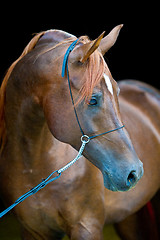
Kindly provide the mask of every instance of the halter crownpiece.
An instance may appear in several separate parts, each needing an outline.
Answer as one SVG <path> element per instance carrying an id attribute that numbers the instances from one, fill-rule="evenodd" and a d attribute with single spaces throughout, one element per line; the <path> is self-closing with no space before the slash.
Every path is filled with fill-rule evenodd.
<path id="1" fill-rule="evenodd" d="M 66 64 L 68 64 L 68 58 L 71 51 L 73 50 L 79 39 L 78 39 L 74 41 L 68 48 L 64 56 L 62 67 L 62 73 L 61 74 L 63 78 L 65 74 Z"/>

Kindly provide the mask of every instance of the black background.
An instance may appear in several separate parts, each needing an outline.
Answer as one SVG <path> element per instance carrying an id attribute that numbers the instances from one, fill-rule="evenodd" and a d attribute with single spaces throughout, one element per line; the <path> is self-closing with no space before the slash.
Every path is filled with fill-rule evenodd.
<path id="1" fill-rule="evenodd" d="M 124 23 L 124 26 L 121 31 L 116 43 L 105 56 L 107 62 L 113 76 L 115 80 L 130 79 L 134 79 L 146 82 L 160 89 L 160 83 L 158 74 L 156 74 L 157 67 L 156 66 L 159 60 L 158 57 L 158 48 L 157 39 L 158 35 L 156 23 L 149 24 L 146 22 L 137 22 L 135 23 Z M 55 29 L 60 29 L 66 31 L 75 35 L 78 37 L 84 35 L 88 35 L 92 39 L 96 38 L 105 30 L 107 35 L 114 26 L 116 26 L 122 22 L 113 23 L 109 23 L 100 21 L 95 23 L 85 20 L 85 22 L 80 22 L 76 23 L 71 21 L 70 23 L 63 21 L 58 21 L 58 20 L 53 23 L 41 23 L 37 22 L 33 23 L 28 23 L 22 26 L 21 21 L 14 22 L 14 24 L 10 23 L 5 23 L 1 30 L 1 37 L 0 39 L 1 43 L 0 78 L 2 80 L 7 69 L 11 64 L 15 60 L 19 57 L 24 48 L 33 36 L 32 33 L 37 33 L 44 30 Z"/>

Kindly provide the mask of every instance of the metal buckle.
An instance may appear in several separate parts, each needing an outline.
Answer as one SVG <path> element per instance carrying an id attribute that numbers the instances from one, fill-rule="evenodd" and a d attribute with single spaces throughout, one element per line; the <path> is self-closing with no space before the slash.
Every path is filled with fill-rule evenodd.
<path id="1" fill-rule="evenodd" d="M 81 142 L 84 143 L 89 143 L 90 139 L 90 137 L 86 135 L 83 135 L 81 138 Z"/>

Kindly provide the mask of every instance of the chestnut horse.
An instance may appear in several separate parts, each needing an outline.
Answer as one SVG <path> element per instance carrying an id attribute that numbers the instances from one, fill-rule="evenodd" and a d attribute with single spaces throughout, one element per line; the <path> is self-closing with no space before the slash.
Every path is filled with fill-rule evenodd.
<path id="1" fill-rule="evenodd" d="M 57 180 L 36 194 L 26 200 L 13 210 L 22 226 L 22 239 L 61 239 L 65 233 L 72 239 L 102 239 L 102 230 L 105 222 L 119 222 L 142 207 L 155 193 L 159 187 L 159 169 L 158 165 L 159 127 L 158 123 L 159 115 L 159 94 L 156 90 L 139 83 L 122 83 L 120 102 L 121 116 L 118 101 L 119 87 L 112 77 L 107 65 L 104 60 L 103 55 L 114 45 L 122 25 L 118 25 L 102 40 L 103 34 L 95 41 L 91 41 L 85 36 L 80 38 L 68 59 L 69 75 L 73 97 L 76 101 L 75 105 L 79 120 L 85 134 L 89 136 L 96 135 L 115 129 L 122 125 L 121 115 L 126 127 L 110 133 L 93 139 L 87 144 L 83 153 L 83 157 L 70 168 Z M 80 147 L 81 132 L 76 120 L 74 108 L 72 103 L 66 73 L 65 78 L 61 78 L 62 63 L 67 48 L 78 38 L 65 32 L 57 30 L 50 30 L 36 35 L 26 47 L 20 57 L 10 67 L 2 83 L 0 99 L 0 123 L 1 149 L 0 172 L 1 182 L 0 191 L 1 197 L 6 205 L 10 205 L 20 196 L 39 183 L 42 178 L 47 176 L 53 171 L 63 166 L 73 158 Z M 134 147 L 145 165 L 146 171 L 142 180 L 138 183 L 143 174 L 142 163 L 137 156 Z M 130 191 L 122 194 L 116 191 Z M 108 191 L 104 186 L 110 190 L 115 192 Z M 133 148 L 131 138 L 134 144 Z"/>

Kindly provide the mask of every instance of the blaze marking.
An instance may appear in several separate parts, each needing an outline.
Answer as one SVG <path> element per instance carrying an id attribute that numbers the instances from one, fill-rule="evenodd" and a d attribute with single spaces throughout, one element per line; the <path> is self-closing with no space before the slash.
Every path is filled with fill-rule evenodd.
<path id="1" fill-rule="evenodd" d="M 113 89 L 111 81 L 109 77 L 109 76 L 104 73 L 104 76 L 105 82 L 110 93 L 113 95 Z"/>

